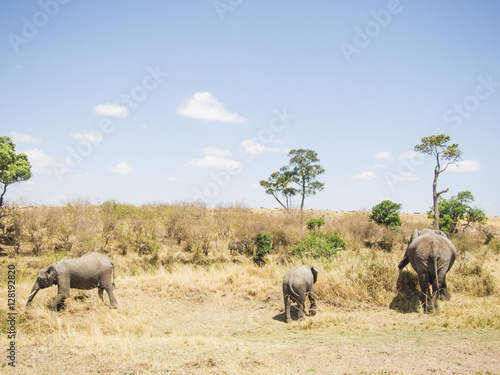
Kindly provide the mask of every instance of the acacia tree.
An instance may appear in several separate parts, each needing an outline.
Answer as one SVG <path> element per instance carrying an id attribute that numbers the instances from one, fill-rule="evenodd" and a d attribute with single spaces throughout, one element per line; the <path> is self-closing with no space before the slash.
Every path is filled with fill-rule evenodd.
<path id="1" fill-rule="evenodd" d="M 266 194 L 272 195 L 278 202 L 281 206 L 287 210 L 291 209 L 292 201 L 292 197 L 296 195 L 298 191 L 291 185 L 293 181 L 292 180 L 293 175 L 291 171 L 287 167 L 283 167 L 277 172 L 272 173 L 268 180 L 261 180 L 260 185 L 265 188 Z M 284 204 L 280 198 L 280 193 L 284 199 Z"/>
<path id="2" fill-rule="evenodd" d="M 317 176 L 325 172 L 324 168 L 318 164 L 319 160 L 315 151 L 306 149 L 292 149 L 288 155 L 290 158 L 290 164 L 281 168 L 279 172 L 272 173 L 270 179 L 260 181 L 260 185 L 266 189 L 266 193 L 273 195 L 276 200 L 286 209 L 291 209 L 291 198 L 300 192 L 301 195 L 301 213 L 303 209 L 306 196 L 314 195 L 318 192 L 324 189 L 324 183 L 316 180 Z M 281 202 L 278 196 L 278 193 L 284 196 L 286 201 L 286 205 Z M 298 188 L 293 187 L 294 183 Z"/>
<path id="3" fill-rule="evenodd" d="M 297 149 L 299 150 L 292 149 L 287 156 L 291 157 L 290 162 L 290 166 L 293 172 L 293 181 L 300 187 L 301 193 L 301 213 L 303 209 L 305 197 L 314 195 L 318 192 L 324 189 L 324 183 L 316 180 L 317 176 L 325 172 L 325 169 L 320 165 L 316 163 L 320 161 L 315 151 L 307 149 Z"/>
<path id="4" fill-rule="evenodd" d="M 14 183 L 28 180 L 31 176 L 31 166 L 26 155 L 24 154 L 15 154 L 15 145 L 9 137 L 5 136 L 0 138 L 0 209 L 4 203 L 4 198 L 8 186 Z"/>
<path id="5" fill-rule="evenodd" d="M 442 191 L 438 192 L 437 187 L 438 176 L 445 171 L 449 165 L 455 163 L 461 159 L 462 152 L 457 144 L 446 145 L 451 139 L 451 137 L 443 134 L 438 135 L 433 135 L 429 137 L 425 137 L 421 139 L 422 143 L 415 146 L 414 149 L 415 151 L 434 156 L 436 160 L 436 166 L 434 170 L 433 191 L 434 229 L 440 229 L 439 214 L 439 203 L 438 198 L 443 194 L 449 191 L 449 188 Z M 444 168 L 442 165 L 443 162 Z"/>

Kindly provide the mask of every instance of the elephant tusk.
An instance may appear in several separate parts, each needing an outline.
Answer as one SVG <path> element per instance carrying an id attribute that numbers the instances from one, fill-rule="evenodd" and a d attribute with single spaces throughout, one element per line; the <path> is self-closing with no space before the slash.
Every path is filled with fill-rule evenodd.
<path id="1" fill-rule="evenodd" d="M 38 290 L 34 290 L 36 291 L 31 292 L 29 296 L 28 295 L 28 299 L 29 299 L 33 296 L 38 292 Z"/>

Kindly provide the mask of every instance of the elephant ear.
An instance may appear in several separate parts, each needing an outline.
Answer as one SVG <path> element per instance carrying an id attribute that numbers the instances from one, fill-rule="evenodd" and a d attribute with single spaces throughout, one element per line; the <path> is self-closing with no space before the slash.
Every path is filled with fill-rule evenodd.
<path id="1" fill-rule="evenodd" d="M 438 235 L 448 238 L 448 237 L 443 231 L 439 230 L 434 230 L 434 232 Z"/>
<path id="2" fill-rule="evenodd" d="M 47 277 L 51 285 L 57 285 L 57 281 L 58 273 L 55 264 L 51 264 L 48 268 L 47 273 Z"/>
<path id="3" fill-rule="evenodd" d="M 311 269 L 313 276 L 313 281 L 314 279 L 313 283 L 316 283 L 317 281 L 318 272 L 314 266 L 312 266 Z"/>
<path id="4" fill-rule="evenodd" d="M 408 245 L 410 245 L 412 241 L 420 235 L 420 231 L 416 229 L 415 229 L 409 240 Z"/>

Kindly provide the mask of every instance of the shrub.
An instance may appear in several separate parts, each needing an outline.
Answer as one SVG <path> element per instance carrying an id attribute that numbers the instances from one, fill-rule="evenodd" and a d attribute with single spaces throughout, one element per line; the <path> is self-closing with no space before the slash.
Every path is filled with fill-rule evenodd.
<path id="1" fill-rule="evenodd" d="M 482 297 L 492 295 L 497 293 L 497 287 L 495 279 L 491 271 L 486 269 L 480 261 L 477 260 L 473 262 L 461 263 L 453 275 L 453 286 L 456 291 L 476 297 Z"/>
<path id="2" fill-rule="evenodd" d="M 306 222 L 307 229 L 310 230 L 319 230 L 321 226 L 322 226 L 326 223 L 325 222 L 323 218 L 316 219 L 312 218 Z"/>
<path id="3" fill-rule="evenodd" d="M 259 233 L 256 237 L 254 241 L 256 247 L 256 251 L 253 259 L 256 264 L 261 265 L 265 263 L 264 259 L 265 255 L 271 253 L 272 241 L 272 237 L 268 234 Z"/>
<path id="4" fill-rule="evenodd" d="M 378 224 L 393 228 L 397 228 L 401 226 L 402 220 L 400 219 L 398 211 L 401 209 L 402 205 L 393 202 L 389 200 L 385 200 L 380 203 L 372 208 L 372 214 L 368 217 Z"/>
<path id="5" fill-rule="evenodd" d="M 342 237 L 337 232 L 331 233 L 324 233 L 316 231 L 309 234 L 303 241 L 293 248 L 293 254 L 297 256 L 310 256 L 316 259 L 319 258 L 329 258 L 335 256 L 340 249 L 346 249 L 346 244 Z"/>

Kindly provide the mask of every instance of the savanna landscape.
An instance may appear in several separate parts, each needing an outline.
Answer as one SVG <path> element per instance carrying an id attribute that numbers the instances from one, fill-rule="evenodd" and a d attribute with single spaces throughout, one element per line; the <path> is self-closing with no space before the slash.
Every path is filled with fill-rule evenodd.
<path id="1" fill-rule="evenodd" d="M 378 225 L 369 219 L 369 212 L 349 212 L 252 209 L 240 204 L 211 208 L 201 204 L 153 204 L 139 207 L 110 201 L 97 206 L 78 201 L 59 207 L 17 207 L 4 222 L 0 261 L 2 269 L 1 290 L 7 295 L 7 269 L 14 264 L 16 272 L 16 368 L 7 365 L 7 350 L 3 350 L 0 374 L 287 374 L 291 373 L 362 374 L 495 374 L 500 372 L 500 217 L 490 217 L 480 229 L 469 228 L 463 236 L 449 236 L 459 253 L 448 276 L 451 301 L 440 301 L 440 314 L 423 314 L 418 297 L 419 290 L 416 273 L 408 266 L 400 273 L 397 267 L 413 230 L 431 227 L 433 222 L 424 214 L 401 214 L 402 224 L 397 230 Z M 118 309 L 109 309 L 109 299 L 99 300 L 97 290 L 73 290 L 64 310 L 54 313 L 49 307 L 57 292 L 56 286 L 39 291 L 28 310 L 25 305 L 39 270 L 62 259 L 77 257 L 91 251 L 102 252 L 113 260 L 116 272 L 114 293 L 118 302 Z M 317 297 L 317 314 L 298 321 L 297 310 L 292 308 L 292 323 L 285 324 L 282 283 L 284 273 L 297 264 L 314 265 L 319 272 L 315 289 Z M 340 237 L 344 243 L 331 252 L 296 251 L 312 237 L 313 231 Z M 272 239 L 272 251 L 259 256 L 254 240 L 259 234 L 268 234 Z M 7 303 L 0 305 L 2 348 L 8 349 Z M 321 228 L 308 228 L 307 221 L 321 218 L 325 221 Z M 229 245 L 237 243 L 240 248 L 232 252 Z"/>

